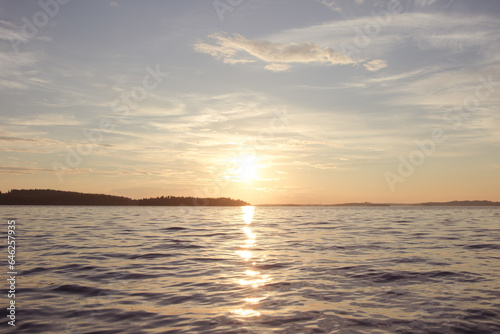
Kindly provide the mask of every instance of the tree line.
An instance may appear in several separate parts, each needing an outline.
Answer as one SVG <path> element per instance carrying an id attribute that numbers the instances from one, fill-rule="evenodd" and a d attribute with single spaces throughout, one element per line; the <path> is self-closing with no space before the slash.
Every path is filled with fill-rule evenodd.
<path id="1" fill-rule="evenodd" d="M 241 200 L 237 200 L 225 197 L 215 198 L 180 197 L 176 196 L 164 196 L 152 198 L 145 198 L 136 200 L 126 197 L 101 194 L 95 194 L 75 192 L 44 189 L 28 189 L 19 190 L 15 189 L 4 193 L 0 193 L 0 205 L 90 205 L 113 206 L 244 206 L 250 204 Z"/>

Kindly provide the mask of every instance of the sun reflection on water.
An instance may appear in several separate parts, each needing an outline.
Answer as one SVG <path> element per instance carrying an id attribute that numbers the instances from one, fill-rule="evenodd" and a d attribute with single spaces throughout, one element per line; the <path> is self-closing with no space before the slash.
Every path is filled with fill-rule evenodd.
<path id="1" fill-rule="evenodd" d="M 243 227 L 243 232 L 246 234 L 247 238 L 244 245 L 241 245 L 241 247 L 245 248 L 249 248 L 253 246 L 255 246 L 256 235 L 252 231 L 250 227 L 246 226 Z"/>
<path id="2" fill-rule="evenodd" d="M 270 280 L 269 275 L 263 275 L 265 276 L 261 276 L 261 278 L 247 280 L 243 279 L 240 279 L 239 283 L 242 285 L 250 285 L 255 288 L 261 286 L 266 285 L 264 284 Z"/>
<path id="3" fill-rule="evenodd" d="M 241 257 L 246 261 L 248 261 L 253 255 L 251 251 L 245 250 L 244 250 L 235 251 L 235 253 L 239 255 Z"/>
<path id="4" fill-rule="evenodd" d="M 259 316 L 260 314 L 260 312 L 254 310 L 248 309 L 237 309 L 232 311 L 231 312 L 231 313 L 239 315 L 243 317 L 248 317 Z"/>
<path id="5" fill-rule="evenodd" d="M 261 273 L 259 272 L 250 270 L 246 270 L 245 273 L 246 274 L 250 276 L 253 276 L 258 275 Z"/>
<path id="6" fill-rule="evenodd" d="M 244 301 L 254 304 L 255 304 L 261 301 L 262 300 L 266 299 L 268 297 L 256 297 L 254 298 L 245 298 Z"/>
<path id="7" fill-rule="evenodd" d="M 252 206 L 244 206 L 242 207 L 243 215 L 243 219 L 246 224 L 251 224 L 252 222 L 253 217 L 255 208 Z"/>
<path id="8" fill-rule="evenodd" d="M 247 263 L 247 269 L 242 273 L 243 277 L 237 281 L 243 287 L 252 287 L 251 295 L 243 299 L 245 305 L 237 309 L 231 310 L 232 314 L 242 317 L 256 317 L 261 315 L 261 313 L 255 309 L 261 301 L 267 298 L 267 295 L 261 295 L 264 293 L 257 288 L 264 286 L 271 279 L 268 275 L 264 275 L 259 271 L 255 270 L 255 266 L 256 262 L 247 262 L 254 257 L 252 250 L 257 244 L 257 234 L 253 232 L 251 226 L 254 213 L 254 207 L 250 206 L 246 206 L 242 208 L 244 226 L 241 228 L 246 237 L 244 241 L 235 252 L 238 255 Z M 265 255 L 260 255 L 260 261 L 264 261 Z"/>

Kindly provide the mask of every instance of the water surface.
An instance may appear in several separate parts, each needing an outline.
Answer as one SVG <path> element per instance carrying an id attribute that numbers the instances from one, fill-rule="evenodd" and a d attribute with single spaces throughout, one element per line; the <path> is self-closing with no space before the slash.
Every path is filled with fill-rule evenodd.
<path id="1" fill-rule="evenodd" d="M 5 228 L 8 217 L 16 219 L 18 236 L 17 262 L 16 328 L 12 330 L 2 318 L 1 329 L 18 333 L 408 333 L 500 333 L 500 208 L 393 208 L 279 207 L 4 207 L 2 211 Z M 2 252 L 6 255 L 6 243 L 1 243 Z"/>

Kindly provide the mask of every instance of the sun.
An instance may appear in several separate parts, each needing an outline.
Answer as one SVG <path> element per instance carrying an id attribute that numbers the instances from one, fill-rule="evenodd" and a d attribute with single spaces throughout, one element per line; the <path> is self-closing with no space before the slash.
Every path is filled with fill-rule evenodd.
<path id="1" fill-rule="evenodd" d="M 257 179 L 258 166 L 256 157 L 252 155 L 245 155 L 234 160 L 235 168 L 231 173 L 231 177 L 232 181 L 239 182 L 250 182 Z"/>

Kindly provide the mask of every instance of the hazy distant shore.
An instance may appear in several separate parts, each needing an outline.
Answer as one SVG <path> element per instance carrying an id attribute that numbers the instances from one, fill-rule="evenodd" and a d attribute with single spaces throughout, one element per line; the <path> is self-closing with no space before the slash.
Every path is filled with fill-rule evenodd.
<path id="1" fill-rule="evenodd" d="M 440 206 L 500 206 L 500 202 L 495 202 L 483 200 L 472 200 L 468 201 L 460 201 L 438 202 L 411 203 L 372 203 L 368 202 L 360 203 L 353 203 L 331 204 L 267 204 L 255 205 L 258 206 L 326 206 L 349 207 L 417 207 Z"/>

